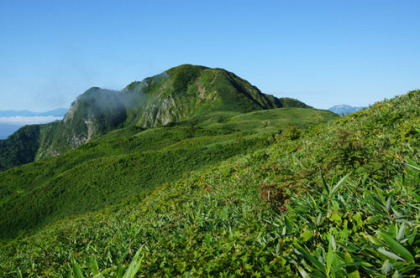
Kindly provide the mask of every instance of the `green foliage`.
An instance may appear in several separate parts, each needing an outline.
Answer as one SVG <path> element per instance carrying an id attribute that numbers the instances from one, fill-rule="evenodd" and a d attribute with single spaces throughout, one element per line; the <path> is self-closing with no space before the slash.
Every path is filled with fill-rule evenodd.
<path id="1" fill-rule="evenodd" d="M 92 276 L 96 278 L 108 277 L 123 278 L 134 278 L 139 270 L 141 263 L 144 257 L 144 255 L 140 257 L 142 249 L 141 247 L 136 253 L 132 261 L 123 275 L 122 271 L 122 265 L 119 265 L 115 268 L 109 268 L 104 270 L 100 272 L 98 266 L 98 264 L 95 258 L 91 257 L 88 264 L 89 266 L 89 270 L 87 274 L 87 278 L 88 277 Z M 74 259 L 72 261 L 73 277 L 78 278 L 84 278 L 83 272 L 81 268 Z"/>
<path id="2" fill-rule="evenodd" d="M 169 70 L 167 72 L 170 76 L 172 80 L 172 85 L 174 90 L 178 92 L 180 91 L 182 92 L 198 78 L 203 70 L 208 69 L 205 67 L 189 65 L 183 65 Z"/>
<path id="3" fill-rule="evenodd" d="M 302 134 L 302 130 L 298 128 L 295 126 L 288 126 L 288 127 L 282 134 L 281 132 L 281 136 L 277 136 L 277 141 L 286 140 L 296 140 L 300 138 Z"/>
<path id="4" fill-rule="evenodd" d="M 56 158 L 45 159 L 35 163 L 0 173 L 0 224 L 4 227 L 0 232 L 1 237 L 16 237 L 19 233 L 35 230 L 64 217 L 101 209 L 108 205 L 117 204 L 128 197 L 137 195 L 142 196 L 162 183 L 176 181 L 190 171 L 206 167 L 236 155 L 267 147 L 274 142 L 273 133 L 285 127 L 289 123 L 296 120 L 294 109 L 278 109 L 267 111 L 260 111 L 259 115 L 219 112 L 214 115 L 208 114 L 202 117 L 160 128 L 143 130 L 133 127 L 117 130 Z M 310 123 L 316 114 L 327 121 L 333 113 L 325 113 L 312 109 L 303 109 L 299 118 L 303 127 Z M 264 124 L 270 120 L 270 128 Z M 219 125 L 212 125 L 216 120 Z M 247 120 L 254 117 L 253 121 Z"/>
<path id="5" fill-rule="evenodd" d="M 288 206 L 290 212 L 288 217 L 294 219 L 294 223 L 299 229 L 292 231 L 291 236 L 295 247 L 288 260 L 295 265 L 301 274 L 309 272 L 311 276 L 328 277 L 347 277 L 351 275 L 357 277 L 370 275 L 376 277 L 387 277 L 387 275 L 406 275 L 418 273 L 420 266 L 416 262 L 414 255 L 419 253 L 420 247 L 417 231 L 420 227 L 418 220 L 418 203 L 409 192 L 414 189 L 420 180 L 419 173 L 410 172 L 409 180 L 398 177 L 389 184 L 378 184 L 373 181 L 367 183 L 350 181 L 346 185 L 344 178 L 334 187 L 314 195 L 297 198 L 293 197 L 291 202 Z M 310 235 L 301 243 L 306 234 Z M 362 192 L 359 187 L 365 188 Z"/>
<path id="6" fill-rule="evenodd" d="M 297 277 L 415 277 L 419 272 L 420 240 L 418 234 L 420 223 L 419 213 L 420 201 L 420 157 L 418 132 L 401 132 L 411 125 L 417 131 L 420 117 L 420 92 L 416 91 L 344 117 L 303 130 L 295 140 L 280 136 L 274 144 L 273 133 L 264 133 L 265 121 L 256 129 L 234 118 L 241 115 L 232 113 L 175 124 L 166 128 L 150 129 L 140 132 L 133 129 L 120 130 L 125 136 L 120 136 L 115 132 L 75 150 L 73 160 L 69 159 L 56 173 L 59 177 L 69 165 L 83 163 L 89 155 L 100 155 L 100 151 L 116 149 L 115 154 L 125 153 L 117 147 L 126 139 L 136 143 L 136 136 L 143 138 L 126 151 L 134 152 L 139 148 L 159 148 L 163 145 L 148 144 L 147 138 L 162 138 L 164 147 L 188 151 L 188 146 L 205 145 L 198 135 L 212 147 L 218 141 L 212 141 L 210 134 L 221 136 L 232 135 L 229 131 L 230 125 L 243 127 L 241 137 L 251 130 L 259 130 L 247 139 L 255 138 L 252 145 L 270 138 L 270 144 L 226 159 L 219 160 L 185 173 L 182 177 L 161 184 L 146 192 L 93 212 L 63 218 L 44 227 L 32 235 L 25 235 L 13 240 L 3 240 L 0 249 L 0 273 L 13 278 L 18 272 L 26 277 L 47 276 L 72 276 L 75 259 L 82 275 L 86 276 L 91 272 L 114 275 L 120 275 L 137 261 L 136 248 L 144 246 L 141 252 L 142 260 L 137 273 L 146 277 Z M 172 144 L 166 144 L 181 132 L 187 138 Z M 4 172 L 20 171 L 39 165 L 42 161 Z M 24 174 L 21 181 L 34 179 L 39 170 L 34 170 L 32 176 Z M 84 195 L 80 194 L 72 199 L 76 204 Z M 16 173 L 8 182 L 20 176 Z M 140 171 L 143 164 L 139 164 L 136 169 Z M 97 150 L 89 154 L 89 148 Z M 337 148 L 337 142 L 344 145 Z"/>

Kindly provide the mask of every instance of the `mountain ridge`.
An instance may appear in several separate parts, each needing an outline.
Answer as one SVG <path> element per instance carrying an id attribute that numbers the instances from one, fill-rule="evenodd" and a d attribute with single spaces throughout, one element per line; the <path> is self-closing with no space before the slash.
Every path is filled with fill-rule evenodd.
<path id="1" fill-rule="evenodd" d="M 174 122 L 183 121 L 195 116 L 215 111 L 234 111 L 244 113 L 253 111 L 285 107 L 295 107 L 310 108 L 305 103 L 289 98 L 277 98 L 273 96 L 263 94 L 259 89 L 232 73 L 222 69 L 185 64 L 170 69 L 160 74 L 130 83 L 121 92 L 93 87 L 89 89 L 75 100 L 62 121 L 46 124 L 39 126 L 38 138 L 31 140 L 24 144 L 37 142 L 37 147 L 17 148 L 22 153 L 16 154 L 12 144 L 23 144 L 22 136 L 11 136 L 8 143 L 0 142 L 0 170 L 4 170 L 23 163 L 27 163 L 29 159 L 12 161 L 11 157 L 15 158 L 29 155 L 34 161 L 47 157 L 56 156 L 75 148 L 111 131 L 122 127 L 133 126 L 145 128 L 161 126 Z"/>
<path id="2" fill-rule="evenodd" d="M 345 115 L 356 112 L 360 110 L 367 108 L 365 107 L 357 107 L 349 105 L 343 104 L 339 104 L 341 105 L 335 105 L 327 109 L 339 115 Z"/>

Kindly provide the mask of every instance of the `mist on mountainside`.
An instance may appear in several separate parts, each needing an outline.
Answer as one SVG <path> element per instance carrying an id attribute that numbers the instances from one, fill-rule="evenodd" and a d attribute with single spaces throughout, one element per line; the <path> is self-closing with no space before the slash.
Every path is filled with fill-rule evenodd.
<path id="1" fill-rule="evenodd" d="M 304 103 L 292 98 L 277 98 L 271 95 L 264 94 L 256 87 L 232 73 L 223 69 L 185 64 L 170 69 L 160 74 L 130 83 L 121 91 L 110 90 L 97 87 L 92 87 L 78 97 L 73 103 L 62 121 L 45 124 L 40 126 L 39 137 L 31 139 L 32 143 L 36 142 L 36 147 L 25 148 L 13 147 L 15 143 L 28 144 L 21 140 L 10 139 L 14 144 L 4 143 L 0 152 L 0 157 L 9 157 L 7 165 L 2 166 L 0 161 L 0 169 L 6 169 L 20 164 L 19 159 L 11 161 L 10 157 L 20 158 L 27 163 L 27 156 L 36 161 L 44 158 L 57 156 L 91 141 L 116 129 L 132 126 L 142 128 L 152 128 L 187 120 L 193 117 L 204 115 L 217 111 L 229 111 L 243 113 L 261 110 L 288 107 L 311 108 Z M 26 150 L 25 154 L 18 154 L 22 149 Z"/>

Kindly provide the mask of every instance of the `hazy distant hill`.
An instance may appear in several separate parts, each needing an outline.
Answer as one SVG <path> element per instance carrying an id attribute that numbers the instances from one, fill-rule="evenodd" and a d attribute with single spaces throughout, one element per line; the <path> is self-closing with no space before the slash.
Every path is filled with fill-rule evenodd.
<path id="1" fill-rule="evenodd" d="M 25 117 L 34 117 L 39 116 L 46 117 L 44 116 L 63 117 L 67 113 L 68 109 L 64 108 L 59 108 L 57 109 L 44 112 L 36 112 L 28 110 L 0 110 L 0 117 L 18 117 L 16 116 Z"/>
<path id="2" fill-rule="evenodd" d="M 366 107 L 355 107 L 348 105 L 342 104 L 344 105 L 336 105 L 327 109 L 337 114 L 341 115 L 345 115 L 361 110 L 365 108 Z"/>
<path id="3" fill-rule="evenodd" d="M 146 128 L 155 127 L 186 120 L 192 117 L 216 111 L 228 111 L 244 113 L 253 111 L 285 107 L 294 107 L 309 108 L 306 104 L 292 98 L 279 98 L 261 93 L 259 89 L 232 73 L 222 69 L 190 65 L 182 65 L 170 69 L 158 75 L 147 78 L 140 82 L 133 82 L 121 91 L 115 91 L 93 87 L 78 97 L 72 104 L 63 121 L 40 125 L 36 137 L 26 141 L 25 137 L 11 136 L 8 142 L 0 142 L 0 171 L 26 162 L 58 155 L 75 148 L 93 139 L 119 128 L 130 126 Z M 26 146 L 16 146 L 21 143 Z"/>

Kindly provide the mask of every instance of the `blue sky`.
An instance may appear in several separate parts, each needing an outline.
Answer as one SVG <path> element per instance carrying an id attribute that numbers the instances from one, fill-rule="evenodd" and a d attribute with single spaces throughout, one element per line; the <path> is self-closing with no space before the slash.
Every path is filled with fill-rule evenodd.
<path id="1" fill-rule="evenodd" d="M 13 109 L 28 109 L 40 111 L 69 106 L 76 97 L 92 86 L 114 89 L 121 89 L 130 82 L 160 73 L 169 68 L 186 63 L 224 68 L 246 79 L 265 93 L 296 98 L 318 108 L 327 108 L 337 103 L 364 106 L 420 87 L 420 19 L 420 1 L 388 0 L 282 1 L 228 1 L 177 1 L 139 1 L 39 0 L 35 1 L 13 0 L 0 0 L 0 110 Z"/>

